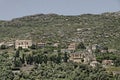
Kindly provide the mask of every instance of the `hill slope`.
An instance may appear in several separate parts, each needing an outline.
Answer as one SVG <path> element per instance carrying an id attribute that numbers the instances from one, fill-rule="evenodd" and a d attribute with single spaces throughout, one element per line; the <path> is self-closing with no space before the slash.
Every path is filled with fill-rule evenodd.
<path id="1" fill-rule="evenodd" d="M 74 41 L 78 41 L 82 40 L 83 41 L 87 44 L 88 43 L 97 43 L 101 44 L 106 45 L 111 48 L 113 48 L 120 49 L 120 12 L 115 12 L 113 13 L 105 13 L 98 15 L 86 14 L 75 16 L 66 16 L 54 14 L 40 14 L 28 16 L 23 17 L 14 19 L 10 21 L 0 21 L 0 39 L 1 41 L 5 40 L 24 39 L 31 39 L 31 38 L 36 41 L 54 41 L 52 42 L 61 41 L 65 42 Z"/>

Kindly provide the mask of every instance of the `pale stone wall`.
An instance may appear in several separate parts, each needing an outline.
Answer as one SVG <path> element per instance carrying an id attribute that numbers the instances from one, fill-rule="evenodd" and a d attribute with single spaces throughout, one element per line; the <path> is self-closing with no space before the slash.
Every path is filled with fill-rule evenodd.
<path id="1" fill-rule="evenodd" d="M 18 49 L 20 47 L 24 48 L 28 48 L 28 47 L 32 46 L 32 40 L 16 40 L 15 43 L 15 48 Z"/>
<path id="2" fill-rule="evenodd" d="M 75 51 L 76 49 L 76 43 L 72 43 L 68 46 L 68 50 L 70 50 Z"/>

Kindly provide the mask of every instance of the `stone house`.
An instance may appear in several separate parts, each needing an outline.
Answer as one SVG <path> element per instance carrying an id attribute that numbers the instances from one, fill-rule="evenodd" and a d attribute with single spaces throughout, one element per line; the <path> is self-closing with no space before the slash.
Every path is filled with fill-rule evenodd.
<path id="1" fill-rule="evenodd" d="M 70 56 L 69 61 L 78 62 L 76 63 L 81 63 L 84 56 L 85 55 L 83 55 L 80 53 L 71 53 Z"/>
<path id="2" fill-rule="evenodd" d="M 94 67 L 93 68 L 97 67 L 100 63 L 96 61 L 92 61 L 90 64 L 90 66 Z"/>
<path id="3" fill-rule="evenodd" d="M 87 64 L 91 62 L 93 59 L 94 61 L 94 57 L 87 51 L 78 51 L 80 52 L 70 53 L 70 56 L 69 61 L 73 61 L 74 62 Z"/>
<path id="4" fill-rule="evenodd" d="M 103 60 L 102 63 L 103 66 L 107 66 L 110 65 L 108 66 L 114 65 L 113 60 Z"/>
<path id="5" fill-rule="evenodd" d="M 86 51 L 78 51 L 80 52 L 70 53 L 70 57 L 69 60 L 75 62 L 81 63 L 81 62 L 85 63 L 89 63 L 90 59 L 90 58 Z"/>
<path id="6" fill-rule="evenodd" d="M 23 49 L 26 48 L 30 48 L 28 47 L 32 46 L 32 40 L 16 40 L 15 43 L 15 49 L 19 49 L 17 48 L 22 47 Z"/>
<path id="7" fill-rule="evenodd" d="M 70 43 L 68 47 L 68 51 L 69 50 L 74 52 L 75 51 L 77 46 L 76 43 Z"/>
<path id="8" fill-rule="evenodd" d="M 44 48 L 46 45 L 46 43 L 40 42 L 41 43 L 37 43 L 37 47 L 40 48 Z"/>

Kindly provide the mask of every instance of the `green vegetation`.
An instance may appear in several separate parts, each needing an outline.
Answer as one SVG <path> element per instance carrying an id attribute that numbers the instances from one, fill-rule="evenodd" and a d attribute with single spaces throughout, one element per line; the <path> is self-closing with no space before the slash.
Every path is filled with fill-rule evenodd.
<path id="1" fill-rule="evenodd" d="M 13 55 L 10 54 L 10 55 L 6 52 L 0 54 L 0 69 L 1 73 L 0 76 L 0 80 L 56 80 L 54 79 L 61 80 L 118 80 L 120 79 L 120 75 L 115 74 L 111 73 L 112 71 L 119 70 L 119 68 L 115 67 L 113 69 L 113 67 L 105 69 L 100 66 L 100 65 L 94 68 L 86 64 L 75 63 L 71 62 L 68 61 L 69 57 L 68 53 L 64 53 L 64 54 L 59 52 L 57 53 L 52 52 L 54 51 L 49 51 L 54 48 L 52 47 L 48 47 L 48 46 L 44 48 L 44 52 L 43 49 L 29 49 L 29 51 L 24 50 L 26 49 L 21 49 L 15 50 Z M 103 53 L 98 53 L 99 56 L 96 56 L 98 60 L 103 59 L 104 61 L 104 57 L 106 59 L 113 59 L 117 57 L 117 58 L 119 57 L 118 55 L 114 55 L 113 57 L 113 53 L 108 53 L 108 55 L 105 52 L 103 57 L 102 55 L 99 55 Z M 106 58 L 105 56 L 106 56 L 110 56 Z"/>
<path id="2" fill-rule="evenodd" d="M 12 67 L 12 62 L 9 58 L 9 55 L 5 53 L 1 53 L 3 54 L 0 54 L 0 80 L 13 80 L 14 76 L 14 74 L 12 72 L 11 65 Z"/>
<path id="3" fill-rule="evenodd" d="M 24 55 L 23 53 L 21 57 L 19 54 L 19 53 L 23 51 L 16 51 L 15 56 L 14 55 L 12 59 L 9 59 L 9 55 L 4 53 L 1 54 L 0 57 L 1 62 L 0 63 L 1 67 L 0 65 L 1 72 L 0 76 L 0 80 L 118 80 L 120 79 L 120 75 L 114 75 L 111 73 L 106 72 L 111 70 L 107 69 L 105 69 L 100 66 L 93 68 L 91 66 L 83 64 L 69 62 L 65 59 L 67 59 L 66 54 L 62 55 L 63 54 L 53 54 L 55 53 L 47 54 L 43 54 L 39 52 L 39 49 L 36 53 L 32 54 L 30 54 Z M 35 66 L 29 70 L 25 69 L 22 70 L 22 67 L 30 68 L 30 66 Z M 14 71 L 19 70 L 20 68 L 20 72 L 16 72 L 13 74 Z M 13 63 L 12 61 L 13 58 Z M 26 65 L 25 63 L 26 61 Z M 65 60 L 62 60 L 63 59 Z"/>
<path id="4" fill-rule="evenodd" d="M 0 50 L 0 80 L 120 80 L 120 75 L 118 74 L 113 74 L 113 71 L 117 71 L 117 69 L 119 73 L 120 61 L 119 53 L 120 51 L 120 16 L 120 12 L 117 12 L 113 13 L 105 13 L 98 15 L 87 14 L 75 16 L 66 16 L 54 14 L 41 14 L 37 15 L 27 16 L 21 18 L 17 18 L 10 21 L 0 21 L 0 42 L 4 41 L 5 42 L 13 41 L 17 39 L 32 39 L 34 44 L 28 49 L 24 49 L 20 46 L 17 50 L 12 47 L 12 49 L 8 47 L 5 45 L 1 45 Z M 66 51 L 64 52 L 66 53 L 61 53 L 60 49 L 67 49 L 69 43 L 72 43 L 70 42 L 75 42 L 79 43 L 76 51 L 82 51 L 86 50 L 88 45 L 93 44 L 98 44 L 104 46 L 101 50 L 105 50 L 108 52 L 102 53 L 98 48 L 95 52 L 95 56 L 97 60 L 101 63 L 105 59 L 109 60 L 113 60 L 114 64 L 114 65 L 106 68 L 106 69 L 99 65 L 95 67 L 91 67 L 89 64 L 77 63 L 70 61 L 69 62 L 70 53 Z M 38 42 L 45 42 L 47 46 L 40 48 L 35 44 Z M 118 51 L 113 53 L 111 52 L 107 51 L 110 49 L 114 49 Z M 53 46 L 54 43 L 59 43 L 61 44 L 57 47 Z M 91 58 L 93 54 L 91 54 Z"/>
<path id="5" fill-rule="evenodd" d="M 40 41 L 40 40 L 44 42 L 58 42 L 56 41 L 65 42 L 69 42 L 74 40 L 78 41 L 83 39 L 86 44 L 93 43 L 97 43 L 108 46 L 110 48 L 116 49 L 120 49 L 120 39 L 119 41 L 120 35 L 120 17 L 119 12 L 114 12 L 116 13 L 105 13 L 98 15 L 87 14 L 76 16 L 66 16 L 54 14 L 45 14 L 47 15 L 41 14 L 37 15 L 27 16 L 21 18 L 17 18 L 10 21 L 1 21 L 0 24 L 0 37 L 1 41 L 6 40 L 25 39 L 31 39 L 31 38 L 35 41 Z"/>
<path id="6" fill-rule="evenodd" d="M 30 76 L 29 77 L 31 80 L 31 76 L 35 76 L 34 75 L 36 76 L 32 78 L 34 79 L 43 80 L 41 79 L 50 80 L 55 80 L 53 79 L 62 80 L 110 80 L 115 79 L 112 75 L 107 73 L 104 69 L 100 68 L 98 69 L 94 69 L 88 66 L 83 64 L 67 63 L 58 64 L 52 63 L 53 64 L 49 64 L 45 65 L 47 64 L 42 64 L 36 69 L 34 70 L 33 68 L 33 73 L 32 71 Z M 37 69 L 37 73 L 36 71 Z"/>
<path id="7" fill-rule="evenodd" d="M 97 61 L 102 62 L 104 60 L 113 60 L 115 66 L 120 66 L 120 54 L 111 53 L 107 52 L 109 53 L 96 53 L 96 57 Z"/>

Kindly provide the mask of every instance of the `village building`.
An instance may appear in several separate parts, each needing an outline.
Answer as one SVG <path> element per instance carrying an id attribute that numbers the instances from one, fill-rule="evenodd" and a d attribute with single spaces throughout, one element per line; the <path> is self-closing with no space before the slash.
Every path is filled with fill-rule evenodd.
<path id="1" fill-rule="evenodd" d="M 70 56 L 69 61 L 71 61 L 79 63 L 84 62 L 82 61 L 84 57 L 81 53 L 71 53 Z"/>
<path id="2" fill-rule="evenodd" d="M 85 50 L 77 51 L 79 52 L 74 52 L 70 54 L 70 61 L 77 62 L 81 62 L 85 64 L 88 64 L 92 61 L 96 61 L 95 55 L 93 53 L 92 46 L 87 46 Z M 74 51 L 76 49 L 76 45 L 74 43 L 74 49 L 73 47 Z"/>
<path id="3" fill-rule="evenodd" d="M 114 65 L 113 60 L 103 60 L 102 63 L 103 67 L 110 66 Z"/>
<path id="4" fill-rule="evenodd" d="M 96 61 L 92 61 L 90 64 L 90 66 L 94 67 L 93 68 L 97 67 L 100 63 Z"/>
<path id="5" fill-rule="evenodd" d="M 68 45 L 68 50 L 69 50 L 73 52 L 75 51 L 77 46 L 76 43 L 70 43 L 69 47 Z"/>
<path id="6" fill-rule="evenodd" d="M 15 49 L 18 49 L 19 47 L 24 48 L 30 48 L 28 47 L 32 46 L 32 40 L 16 40 L 15 43 Z"/>
<path id="7" fill-rule="evenodd" d="M 37 43 L 37 47 L 40 48 L 44 48 L 46 45 L 46 43 L 40 42 L 41 43 Z"/>
<path id="8" fill-rule="evenodd" d="M 94 60 L 95 60 L 93 55 L 91 54 L 87 51 L 78 51 L 80 52 L 70 53 L 70 56 L 69 61 L 73 61 L 74 62 L 87 64 Z"/>

